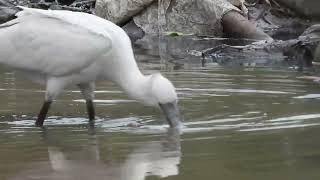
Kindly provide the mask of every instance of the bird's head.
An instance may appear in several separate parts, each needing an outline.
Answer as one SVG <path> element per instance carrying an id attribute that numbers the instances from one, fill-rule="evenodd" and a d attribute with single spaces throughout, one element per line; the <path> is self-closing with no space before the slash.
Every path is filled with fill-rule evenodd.
<path id="1" fill-rule="evenodd" d="M 152 74 L 149 82 L 151 83 L 151 91 L 150 93 L 154 102 L 153 104 L 160 107 L 161 109 L 164 113 L 167 119 L 170 126 L 173 127 L 177 127 L 181 125 L 180 121 L 182 117 L 181 117 L 178 106 L 178 99 L 177 94 L 175 88 L 171 82 L 160 74 Z"/>

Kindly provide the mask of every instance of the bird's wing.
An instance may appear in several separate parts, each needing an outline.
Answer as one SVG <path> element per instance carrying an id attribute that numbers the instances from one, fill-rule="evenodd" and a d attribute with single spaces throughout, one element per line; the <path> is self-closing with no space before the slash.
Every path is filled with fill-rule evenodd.
<path id="1" fill-rule="evenodd" d="M 69 23 L 86 29 L 95 34 L 97 34 L 101 35 L 105 37 L 109 37 L 109 35 L 106 29 L 106 26 L 111 26 L 115 24 L 111 22 L 97 16 L 90 14 L 79 12 L 75 12 L 63 10 L 45 10 L 30 8 L 19 6 L 24 11 L 21 11 L 16 14 L 18 17 L 21 16 L 31 15 L 42 16 L 46 17 L 59 19 L 61 21 Z"/>
<path id="2" fill-rule="evenodd" d="M 61 76 L 76 73 L 81 71 L 106 55 L 112 48 L 112 40 L 107 32 L 108 24 L 109 22 L 91 15 L 66 11 L 48 11 L 23 8 L 24 9 L 16 14 L 17 18 L 0 26 L 0 63 L 6 64 L 15 68 L 36 72 L 52 76 Z"/>

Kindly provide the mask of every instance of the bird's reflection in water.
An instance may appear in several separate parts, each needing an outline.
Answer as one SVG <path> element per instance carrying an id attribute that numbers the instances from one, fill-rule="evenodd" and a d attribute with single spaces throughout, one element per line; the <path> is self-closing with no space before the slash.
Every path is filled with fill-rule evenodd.
<path id="1" fill-rule="evenodd" d="M 166 177 L 176 175 L 179 173 L 178 166 L 180 162 L 181 155 L 180 146 L 180 136 L 178 131 L 174 130 L 168 130 L 167 134 L 159 141 L 151 141 L 142 143 L 136 146 L 133 151 L 126 156 L 125 160 L 118 163 L 116 162 L 104 162 L 101 157 L 103 153 L 100 152 L 99 143 L 95 135 L 91 135 L 91 140 L 89 145 L 82 150 L 65 152 L 63 146 L 51 145 L 54 144 L 50 138 L 51 137 L 45 137 L 48 149 L 48 162 L 30 165 L 31 169 L 22 173 L 11 179 L 21 179 L 22 177 L 27 180 L 32 179 L 67 180 L 65 179 L 71 180 L 75 179 L 80 180 L 96 179 L 121 180 L 144 180 L 146 176 L 151 176 Z M 106 156 L 111 155 L 108 152 Z"/>
<path id="2" fill-rule="evenodd" d="M 151 175 L 162 177 L 166 177 L 176 175 L 179 173 L 178 166 L 180 162 L 181 155 L 180 144 L 180 139 L 179 132 L 173 129 L 169 129 L 166 140 L 159 142 L 149 142 L 144 145 L 139 147 L 132 153 L 128 157 L 123 166 L 121 170 L 121 180 L 125 180 L 129 179 L 134 180 L 143 180 L 146 176 Z"/>

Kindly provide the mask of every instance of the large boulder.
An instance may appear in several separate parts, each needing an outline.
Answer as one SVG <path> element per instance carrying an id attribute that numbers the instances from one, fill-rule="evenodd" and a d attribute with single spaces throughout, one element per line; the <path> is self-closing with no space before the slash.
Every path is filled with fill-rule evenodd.
<path id="1" fill-rule="evenodd" d="M 134 17 L 134 22 L 148 34 L 156 34 L 160 31 L 176 31 L 188 34 L 206 35 L 213 36 L 222 36 L 223 31 L 221 21 L 223 15 L 232 10 L 241 11 L 227 1 L 223 0 L 176 0 L 174 1 L 156 1 L 149 7 L 141 13 Z"/>
<path id="2" fill-rule="evenodd" d="M 96 3 L 96 15 L 111 21 L 117 24 L 122 25 L 129 21 L 131 18 L 140 12 L 151 4 L 154 0 L 97 0 Z"/>
<path id="3" fill-rule="evenodd" d="M 320 19 L 320 1 L 318 0 L 277 0 L 281 3 L 293 9 L 299 13 L 309 17 L 313 19 Z"/>
<path id="4" fill-rule="evenodd" d="M 223 31 L 222 30 L 221 20 L 223 15 L 232 10 L 241 11 L 225 0 L 168 0 L 164 1 L 152 0 L 97 0 L 96 5 L 96 15 L 105 18 L 119 25 L 123 25 L 133 18 L 135 24 L 148 34 L 157 34 L 161 31 L 176 31 L 188 34 L 211 35 L 221 36 Z"/>
<path id="5" fill-rule="evenodd" d="M 232 34 L 242 38 L 248 38 L 266 40 L 272 40 L 272 38 L 267 35 L 253 25 L 245 18 L 240 14 L 243 12 L 226 0 L 97 0 L 96 14 L 106 19 L 110 20 L 119 25 L 124 25 L 132 19 L 135 25 L 143 30 L 144 34 L 159 34 L 172 31 L 186 34 L 190 34 L 221 37 L 225 33 L 228 35 Z M 140 35 L 140 32 L 134 32 L 132 33 L 127 33 L 133 35 L 136 40 L 136 34 Z M 127 32 L 132 32 L 132 27 L 126 28 Z M 242 0 L 237 0 L 242 2 Z"/>

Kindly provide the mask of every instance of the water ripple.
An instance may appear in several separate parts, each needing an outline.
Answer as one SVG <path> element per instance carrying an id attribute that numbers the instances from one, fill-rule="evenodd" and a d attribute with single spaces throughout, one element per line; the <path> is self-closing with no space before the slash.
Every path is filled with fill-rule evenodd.
<path id="1" fill-rule="evenodd" d="M 293 97 L 293 98 L 298 99 L 319 99 L 320 98 L 320 94 L 308 94 L 306 95 Z"/>
<path id="2" fill-rule="evenodd" d="M 178 90 L 185 91 L 193 91 L 210 92 L 222 92 L 239 93 L 249 93 L 266 94 L 294 94 L 296 93 L 281 91 L 262 90 L 246 89 L 220 89 L 216 88 L 208 89 L 202 89 L 184 88 L 178 88 Z"/>

